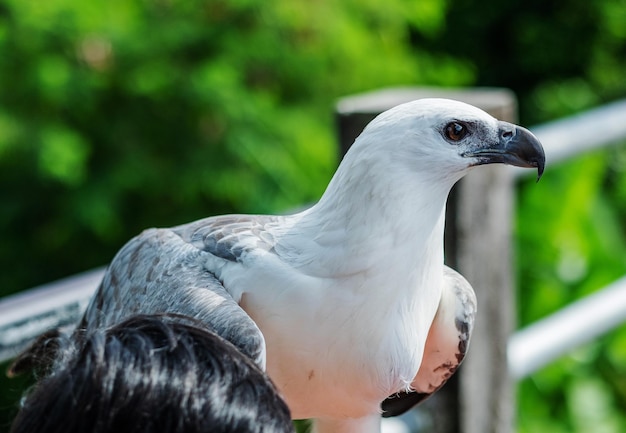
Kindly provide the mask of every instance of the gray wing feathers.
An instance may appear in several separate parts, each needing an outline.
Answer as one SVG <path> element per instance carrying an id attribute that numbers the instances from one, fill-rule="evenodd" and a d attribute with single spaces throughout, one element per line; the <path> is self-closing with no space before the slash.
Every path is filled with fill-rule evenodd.
<path id="1" fill-rule="evenodd" d="M 101 285 L 88 307 L 82 325 L 88 330 L 95 327 L 109 326 L 135 314 L 157 314 L 162 313 L 179 314 L 195 318 L 232 343 L 264 369 L 265 363 L 265 345 L 263 336 L 257 326 L 226 290 L 213 274 L 204 268 L 202 257 L 203 252 L 169 229 L 150 229 L 131 240 L 117 254 L 106 273 Z"/>
<path id="2" fill-rule="evenodd" d="M 207 218 L 171 229 L 184 240 L 200 250 L 230 261 L 241 261 L 243 254 L 253 249 L 258 249 L 268 251 L 273 251 L 274 245 L 274 240 L 270 232 L 266 230 L 266 225 L 275 223 L 279 217 L 274 216 L 234 215 L 227 215 Z"/>
<path id="3" fill-rule="evenodd" d="M 459 337 L 459 353 L 462 357 L 459 361 L 459 365 L 467 351 L 473 328 L 477 309 L 477 301 L 475 293 L 468 281 L 464 277 L 454 270 L 446 266 L 444 268 L 444 276 L 446 280 L 446 284 L 454 294 L 455 304 L 455 324 Z"/>

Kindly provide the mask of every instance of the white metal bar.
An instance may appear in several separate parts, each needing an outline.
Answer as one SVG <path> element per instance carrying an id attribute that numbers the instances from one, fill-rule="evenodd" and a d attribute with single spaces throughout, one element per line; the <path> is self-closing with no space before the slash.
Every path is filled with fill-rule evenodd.
<path id="1" fill-rule="evenodd" d="M 615 328 L 626 321 L 626 276 L 607 287 L 567 306 L 555 313 L 517 332 L 508 341 L 508 365 L 512 376 L 517 379 L 523 378 L 575 348 L 582 345 Z"/>
<path id="2" fill-rule="evenodd" d="M 585 112 L 533 128 L 532 131 L 546 147 L 546 160 L 552 162 L 558 162 L 598 148 L 616 143 L 626 138 L 626 100 L 620 100 Z"/>
<path id="3" fill-rule="evenodd" d="M 0 362 L 13 358 L 30 340 L 51 328 L 69 324 L 78 320 L 89 300 L 95 291 L 104 273 L 104 268 L 99 268 L 6 297 L 0 300 Z"/>
<path id="4" fill-rule="evenodd" d="M 42 314 L 83 298 L 88 298 L 93 294 L 104 274 L 104 268 L 99 268 L 72 276 L 3 298 L 0 302 L 0 329 L 7 325 L 29 317 Z"/>
<path id="5" fill-rule="evenodd" d="M 530 128 L 543 145 L 546 155 L 546 165 L 550 165 L 582 154 L 589 151 L 615 144 L 626 139 L 626 100 L 621 100 L 571 116 Z M 528 170 L 514 167 L 510 167 L 515 176 L 527 176 L 533 174 Z"/>

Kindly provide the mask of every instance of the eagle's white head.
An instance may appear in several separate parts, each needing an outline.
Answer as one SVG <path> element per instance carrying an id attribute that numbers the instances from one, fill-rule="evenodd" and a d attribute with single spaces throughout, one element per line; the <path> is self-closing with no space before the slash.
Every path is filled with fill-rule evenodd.
<path id="1" fill-rule="evenodd" d="M 469 168 L 479 165 L 494 163 L 502 163 L 524 167 L 536 167 L 540 178 L 544 168 L 545 156 L 541 145 L 531 132 L 526 129 L 507 122 L 499 121 L 480 109 L 458 101 L 443 99 L 421 99 L 397 106 L 381 114 L 369 124 L 355 142 L 353 151 L 360 154 L 359 160 L 365 157 L 379 158 L 386 163 L 390 161 L 395 170 L 405 169 L 415 173 L 432 176 L 436 178 L 443 176 L 456 180 L 464 175 Z"/>
<path id="2" fill-rule="evenodd" d="M 542 146 L 530 131 L 522 127 L 498 120 L 478 108 L 458 101 L 443 99 L 421 99 L 397 106 L 379 115 L 366 127 L 345 156 L 317 207 L 322 213 L 334 218 L 345 218 L 360 224 L 367 220 L 385 218 L 395 222 L 403 212 L 407 217 L 422 214 L 421 221 L 437 218 L 443 209 L 450 188 L 474 166 L 497 163 L 536 168 L 540 177 L 544 169 L 545 157 Z M 330 215 L 336 208 L 341 214 Z"/>

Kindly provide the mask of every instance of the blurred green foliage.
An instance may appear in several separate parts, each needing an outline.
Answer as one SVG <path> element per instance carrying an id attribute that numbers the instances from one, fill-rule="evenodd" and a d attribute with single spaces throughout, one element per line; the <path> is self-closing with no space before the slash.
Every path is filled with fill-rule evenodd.
<path id="1" fill-rule="evenodd" d="M 619 147 L 583 156 L 565 164 L 553 165 L 539 186 L 524 181 L 521 188 L 517 225 L 518 285 L 518 310 L 523 324 L 533 322 L 594 291 L 626 275 L 626 235 L 625 214 L 619 196 L 626 183 L 624 175 L 626 148 Z M 626 431 L 626 326 L 622 325 L 616 330 L 589 344 L 583 346 L 523 381 L 519 389 L 519 423 L 521 432 L 599 432 L 614 433 Z M 601 310 L 590 314 L 602 314 Z"/>
<path id="2" fill-rule="evenodd" d="M 0 5 L 0 180 L 3 191 L 0 224 L 5 234 L 0 256 L 7 271 L 0 275 L 0 288 L 5 294 L 107 262 L 126 239 L 145 227 L 169 225 L 212 214 L 230 212 L 266 212 L 282 210 L 317 199 L 336 165 L 332 111 L 335 99 L 342 94 L 399 83 L 470 84 L 473 79 L 469 66 L 445 56 L 423 53 L 418 57 L 408 41 L 408 17 L 420 16 L 421 8 L 408 8 L 408 2 L 392 0 L 382 12 L 374 1 L 309 2 L 279 1 L 143 1 L 139 0 L 73 1 L 4 0 Z"/>
<path id="3" fill-rule="evenodd" d="M 334 0 L 187 0 L 0 0 L 0 226 L 3 238 L 0 247 L 0 296 L 107 263 L 125 241 L 146 227 L 172 225 L 212 214 L 281 212 L 318 198 L 337 163 L 332 103 L 341 95 L 393 85 L 496 86 L 512 88 L 520 98 L 521 123 L 530 125 L 574 113 L 626 95 L 626 0 L 540 0 L 503 2 L 494 0 Z M 523 326 L 623 275 L 626 270 L 626 175 L 626 151 L 618 149 L 583 157 L 572 163 L 549 168 L 539 186 L 521 183 L 518 221 L 519 317 Z M 622 328 L 523 381 L 520 388 L 520 432 L 626 431 L 626 330 Z M 1 384 L 15 391 L 0 400 L 0 429 L 4 428 L 14 410 L 21 383 Z"/>

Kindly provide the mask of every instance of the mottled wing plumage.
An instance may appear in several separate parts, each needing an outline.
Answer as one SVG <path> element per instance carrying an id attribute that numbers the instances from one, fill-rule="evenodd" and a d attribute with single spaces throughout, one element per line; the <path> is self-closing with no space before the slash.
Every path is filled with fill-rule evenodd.
<path id="1" fill-rule="evenodd" d="M 81 325 L 88 330 L 97 327 L 109 326 L 135 314 L 157 314 L 161 313 L 180 314 L 198 319 L 237 347 L 264 369 L 265 363 L 265 345 L 263 336 L 257 326 L 215 276 L 204 265 L 207 252 L 229 260 L 237 260 L 239 253 L 235 242 L 217 219 L 202 220 L 208 223 L 205 227 L 200 221 L 184 227 L 192 227 L 199 238 L 189 242 L 183 239 L 176 229 L 149 229 L 127 243 L 114 258 L 96 294 L 90 303 Z"/>
<path id="2" fill-rule="evenodd" d="M 460 274 L 448 267 L 444 267 L 444 285 L 439 307 L 428 334 L 423 360 L 417 375 L 412 384 L 412 390 L 407 392 L 403 391 L 393 395 L 384 400 L 381 405 L 384 417 L 390 417 L 400 415 L 426 399 L 443 386 L 446 382 L 456 371 L 464 358 L 468 348 L 475 317 L 477 304 L 475 295 L 471 286 Z"/>
<path id="3" fill-rule="evenodd" d="M 237 261 L 241 262 L 243 254 L 254 250 L 274 251 L 274 239 L 271 233 L 266 229 L 267 225 L 275 224 L 281 217 L 273 216 L 231 215 L 207 218 L 171 229 L 180 236 L 184 241 L 189 243 L 198 249 L 229 261 Z"/>

